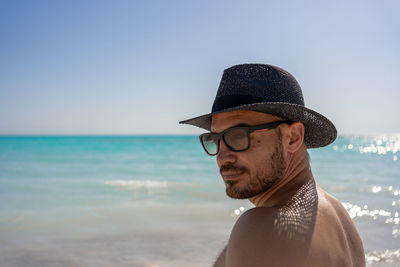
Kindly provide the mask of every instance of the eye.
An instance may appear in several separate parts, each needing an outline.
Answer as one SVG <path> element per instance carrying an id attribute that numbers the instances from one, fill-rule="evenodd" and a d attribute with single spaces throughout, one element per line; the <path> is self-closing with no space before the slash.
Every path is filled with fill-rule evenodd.
<path id="1" fill-rule="evenodd" d="M 226 133 L 225 132 L 225 137 L 227 138 L 238 139 L 247 138 L 247 132 L 242 128 L 234 128 L 232 129 Z"/>
<path id="2" fill-rule="evenodd" d="M 202 142 L 205 149 L 208 153 L 213 155 L 217 153 L 218 147 L 218 136 L 213 134 L 207 134 L 202 136 Z"/>
<path id="3" fill-rule="evenodd" d="M 232 128 L 231 130 L 227 131 L 224 135 L 225 142 L 232 148 L 236 150 L 242 150 L 247 148 L 248 146 L 248 137 L 246 129 L 242 128 Z"/>

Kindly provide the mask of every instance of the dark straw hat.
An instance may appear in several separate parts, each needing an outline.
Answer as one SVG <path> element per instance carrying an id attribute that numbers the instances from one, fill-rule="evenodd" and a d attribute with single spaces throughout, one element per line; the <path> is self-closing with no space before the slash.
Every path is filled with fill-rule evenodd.
<path id="1" fill-rule="evenodd" d="M 211 113 L 183 121 L 179 123 L 193 125 L 210 131 L 212 115 L 218 113 L 242 110 L 248 110 L 271 114 L 284 118 L 285 120 L 298 121 L 303 123 L 305 127 L 305 141 L 307 148 L 314 148 L 326 146 L 331 143 L 336 139 L 337 133 L 336 129 L 332 122 L 322 115 L 304 106 L 304 101 L 301 89 L 297 81 L 291 74 L 284 70 L 275 66 L 262 64 L 244 64 L 231 67 L 225 70 L 222 77 L 216 97 L 213 104 Z"/>

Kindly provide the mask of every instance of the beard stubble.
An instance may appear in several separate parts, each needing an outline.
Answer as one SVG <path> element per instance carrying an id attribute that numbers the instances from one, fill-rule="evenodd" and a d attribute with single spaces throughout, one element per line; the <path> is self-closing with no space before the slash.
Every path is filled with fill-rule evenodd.
<path id="1" fill-rule="evenodd" d="M 256 172 L 255 177 L 250 176 L 250 180 L 248 184 L 243 187 L 238 186 L 236 181 L 226 181 L 226 194 L 230 197 L 236 199 L 247 199 L 255 196 L 268 190 L 275 184 L 280 181 L 283 177 L 285 169 L 285 160 L 283 154 L 281 138 L 280 134 L 278 134 L 278 141 L 275 143 L 274 150 L 270 157 L 266 157 L 259 168 Z M 230 170 L 235 170 L 250 174 L 249 170 L 245 167 L 237 167 L 232 164 L 222 165 L 219 172 Z"/>

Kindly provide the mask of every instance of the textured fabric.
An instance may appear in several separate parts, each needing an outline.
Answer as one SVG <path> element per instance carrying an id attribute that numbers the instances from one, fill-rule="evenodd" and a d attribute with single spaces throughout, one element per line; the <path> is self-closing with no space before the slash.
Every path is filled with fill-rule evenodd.
<path id="1" fill-rule="evenodd" d="M 217 112 L 224 109 L 231 108 L 246 104 L 251 104 L 263 102 L 266 100 L 264 98 L 244 95 L 224 95 L 226 96 L 221 96 L 215 99 L 212 109 L 212 112 Z"/>
<path id="2" fill-rule="evenodd" d="M 261 102 L 284 102 L 296 104 L 304 106 L 304 101 L 301 89 L 298 83 L 292 75 L 283 69 L 269 65 L 255 64 L 244 64 L 234 66 L 225 70 L 223 74 L 217 94 L 216 101 L 221 97 L 236 95 L 243 95 L 261 98 L 265 100 Z"/>
<path id="3" fill-rule="evenodd" d="M 211 113 L 180 122 L 180 123 L 193 125 L 207 130 L 211 130 L 211 119 L 213 114 L 238 110 L 251 110 L 275 115 L 291 121 L 299 121 L 303 123 L 305 127 L 305 142 L 308 148 L 313 148 L 325 146 L 333 142 L 336 138 L 337 132 L 335 126 L 326 118 L 322 115 L 304 106 L 304 100 L 300 86 L 293 76 L 285 70 L 274 66 L 261 64 L 244 64 L 234 66 L 225 70 L 222 77 L 212 109 Z"/>

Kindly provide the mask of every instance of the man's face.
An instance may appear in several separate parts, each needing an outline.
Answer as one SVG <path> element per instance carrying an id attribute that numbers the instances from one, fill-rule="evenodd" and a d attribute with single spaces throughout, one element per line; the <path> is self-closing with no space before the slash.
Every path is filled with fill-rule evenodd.
<path id="1" fill-rule="evenodd" d="M 265 129 L 256 131 L 250 134 L 250 149 L 240 152 L 234 152 L 228 149 L 221 139 L 220 148 L 217 158 L 217 163 L 226 186 L 226 192 L 228 196 L 239 199 L 243 199 L 252 197 L 264 192 L 270 188 L 283 177 L 286 167 L 281 140 L 280 130 L 278 128 L 271 130 Z M 212 120 L 212 131 L 218 133 L 226 129 L 239 125 L 248 125 L 250 126 L 283 120 L 278 117 L 272 115 L 250 111 L 234 111 L 213 115 Z"/>

